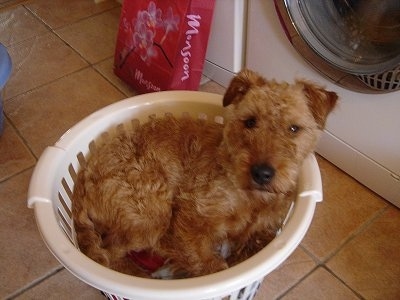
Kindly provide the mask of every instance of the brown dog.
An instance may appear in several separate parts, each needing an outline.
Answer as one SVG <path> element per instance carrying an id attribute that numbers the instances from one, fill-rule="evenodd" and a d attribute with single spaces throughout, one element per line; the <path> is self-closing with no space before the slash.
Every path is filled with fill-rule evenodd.
<path id="1" fill-rule="evenodd" d="M 144 260 L 142 253 L 151 260 L 163 258 L 163 262 L 175 276 L 199 276 L 222 270 L 255 253 L 274 237 L 280 227 L 295 193 L 298 173 L 304 159 L 314 148 L 329 113 L 336 104 L 337 95 L 307 82 L 299 81 L 292 85 L 267 81 L 252 71 L 246 70 L 239 73 L 232 81 L 223 99 L 223 105 L 226 109 L 224 125 L 190 118 L 177 119 L 171 116 L 153 119 L 128 134 L 121 134 L 92 153 L 86 165 L 80 172 L 74 189 L 73 204 L 74 226 L 81 251 L 99 263 L 124 273 L 148 276 L 129 256 L 139 256 L 139 260 Z M 230 255 L 221 251 L 227 244 L 230 249 Z"/>

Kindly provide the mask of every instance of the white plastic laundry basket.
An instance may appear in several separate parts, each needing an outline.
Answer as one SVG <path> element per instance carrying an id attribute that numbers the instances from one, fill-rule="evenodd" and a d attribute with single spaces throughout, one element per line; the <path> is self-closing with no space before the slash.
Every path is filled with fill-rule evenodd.
<path id="1" fill-rule="evenodd" d="M 71 196 L 76 176 L 84 157 L 89 153 L 93 142 L 105 137 L 104 132 L 112 133 L 135 125 L 134 119 L 144 122 L 152 115 L 162 115 L 166 113 L 177 115 L 187 113 L 194 117 L 206 118 L 222 122 L 222 96 L 203 92 L 183 91 L 169 91 L 137 96 L 115 103 L 92 114 L 67 131 L 54 146 L 47 147 L 39 159 L 31 179 L 28 194 L 28 206 L 34 210 L 38 227 L 46 244 L 55 257 L 74 275 L 88 284 L 102 291 L 112 299 L 159 300 L 167 299 L 171 300 L 238 299 L 252 299 L 264 277 L 284 261 L 296 248 L 304 236 L 311 222 L 317 202 L 322 200 L 322 189 L 319 169 L 314 155 L 310 155 L 304 163 L 298 185 L 298 195 L 292 210 L 279 236 L 261 251 L 244 262 L 226 270 L 213 274 L 195 278 L 172 280 L 147 279 L 130 276 L 113 271 L 94 262 L 79 251 L 76 246 L 71 213 Z"/>

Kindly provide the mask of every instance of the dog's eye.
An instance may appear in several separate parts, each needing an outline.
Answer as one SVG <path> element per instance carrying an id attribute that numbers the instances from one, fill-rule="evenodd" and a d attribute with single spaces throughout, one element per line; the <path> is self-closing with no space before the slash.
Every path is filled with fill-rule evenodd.
<path id="1" fill-rule="evenodd" d="M 245 127 L 251 129 L 249 128 L 253 128 L 255 127 L 257 122 L 256 119 L 257 118 L 252 117 L 247 119 L 244 122 Z"/>
<path id="2" fill-rule="evenodd" d="M 289 126 L 289 130 L 293 133 L 297 133 L 300 129 L 300 126 L 293 124 Z"/>

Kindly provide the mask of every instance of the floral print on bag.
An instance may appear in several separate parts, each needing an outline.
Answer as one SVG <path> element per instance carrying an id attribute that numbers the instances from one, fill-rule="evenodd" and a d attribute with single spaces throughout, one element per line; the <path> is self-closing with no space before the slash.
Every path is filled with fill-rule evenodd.
<path id="1" fill-rule="evenodd" d="M 129 84 L 139 93 L 152 92 L 166 90 L 197 90 L 199 85 L 204 63 L 215 0 L 135 0 L 133 1 L 123 1 L 114 59 L 114 73 L 123 80 Z"/>
<path id="2" fill-rule="evenodd" d="M 168 37 L 168 33 L 179 29 L 179 25 L 180 19 L 179 15 L 174 14 L 172 7 L 168 7 L 165 19 L 162 18 L 162 10 L 156 7 L 155 3 L 151 1 L 148 6 L 147 10 L 138 10 L 136 19 L 130 22 L 126 17 L 122 19 L 123 24 L 123 28 L 131 40 L 128 39 L 126 46 L 121 52 L 121 63 L 119 67 L 122 67 L 125 62 L 127 57 L 133 52 L 139 55 L 142 60 L 149 63 L 154 58 L 158 57 L 159 53 L 157 49 L 161 52 L 163 56 L 167 61 L 172 69 L 173 65 L 162 47 L 162 45 Z M 161 29 L 165 32 L 158 43 L 155 39 L 157 34 L 160 30 Z"/>

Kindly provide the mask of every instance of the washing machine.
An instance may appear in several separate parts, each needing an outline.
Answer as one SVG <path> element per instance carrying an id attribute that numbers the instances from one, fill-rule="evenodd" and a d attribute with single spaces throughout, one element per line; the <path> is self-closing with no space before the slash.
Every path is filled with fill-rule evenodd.
<path id="1" fill-rule="evenodd" d="M 317 152 L 363 184 L 400 208 L 400 0 L 394 0 L 255 0 L 248 0 L 247 12 L 246 45 L 245 65 L 269 78 L 292 82 L 297 78 L 306 78 L 338 93 L 340 100 L 339 104 L 328 120 L 326 129 L 317 148 Z"/>

